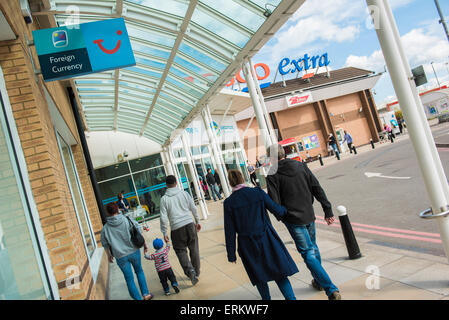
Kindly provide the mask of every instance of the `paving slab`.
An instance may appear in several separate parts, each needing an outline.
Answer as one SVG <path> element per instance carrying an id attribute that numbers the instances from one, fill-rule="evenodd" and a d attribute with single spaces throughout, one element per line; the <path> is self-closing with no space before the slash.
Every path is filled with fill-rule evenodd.
<path id="1" fill-rule="evenodd" d="M 449 295 L 449 265 L 445 264 L 435 263 L 424 269 L 402 280 L 403 283 L 416 287 L 444 295 Z"/>

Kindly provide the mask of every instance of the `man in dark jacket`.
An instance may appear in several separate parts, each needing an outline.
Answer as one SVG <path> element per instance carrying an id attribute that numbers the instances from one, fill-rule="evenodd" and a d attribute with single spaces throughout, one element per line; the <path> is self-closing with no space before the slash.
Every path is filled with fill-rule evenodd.
<path id="1" fill-rule="evenodd" d="M 338 289 L 332 282 L 328 275 L 322 266 L 320 253 L 316 243 L 315 230 L 315 216 L 313 208 L 314 197 L 320 202 L 325 214 L 325 219 L 328 225 L 334 222 L 334 217 L 331 204 L 328 200 L 324 191 L 316 178 L 307 166 L 301 162 L 290 159 L 285 159 L 285 153 L 283 147 L 279 145 L 274 145 L 268 150 L 268 154 L 270 161 L 273 165 L 268 173 L 267 182 L 268 194 L 274 201 L 287 208 L 287 213 L 282 221 L 286 226 L 294 241 L 299 252 L 302 256 L 306 265 L 312 274 L 313 278 L 312 285 L 317 290 L 325 289 L 327 295 L 330 300 L 340 300 L 341 298 Z"/>
<path id="2" fill-rule="evenodd" d="M 219 192 L 219 189 L 216 181 L 213 174 L 211 173 L 211 169 L 210 167 L 207 171 L 206 179 L 207 183 L 210 187 L 211 191 L 214 201 L 217 201 L 216 197 L 218 197 L 220 201 L 222 198 Z"/>
<path id="3" fill-rule="evenodd" d="M 217 184 L 219 188 L 219 192 L 220 194 L 224 192 L 223 191 L 220 178 L 218 173 L 217 169 L 214 169 L 214 177 Z"/>

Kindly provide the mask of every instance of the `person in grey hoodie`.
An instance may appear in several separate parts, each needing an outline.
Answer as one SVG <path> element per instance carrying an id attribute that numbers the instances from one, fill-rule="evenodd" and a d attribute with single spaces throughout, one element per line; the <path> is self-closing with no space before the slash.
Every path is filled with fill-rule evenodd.
<path id="1" fill-rule="evenodd" d="M 131 297 L 136 300 L 149 300 L 154 297 L 149 291 L 141 264 L 141 256 L 140 249 L 134 246 L 131 240 L 131 236 L 130 231 L 132 227 L 130 220 L 141 233 L 140 227 L 136 221 L 129 219 L 118 211 L 118 207 L 115 203 L 111 203 L 106 206 L 106 210 L 108 214 L 107 221 L 101 232 L 101 242 L 107 254 L 109 262 L 112 263 L 115 256 L 118 265 L 123 273 Z M 134 279 L 134 275 L 132 271 L 131 264 L 137 277 L 140 289 L 140 294 L 137 288 Z M 145 241 L 144 247 L 145 253 L 149 250 Z"/>
<path id="2" fill-rule="evenodd" d="M 183 269 L 186 276 L 188 276 L 194 286 L 198 281 L 198 277 L 200 273 L 200 262 L 198 238 L 197 234 L 201 229 L 199 222 L 199 216 L 193 199 L 189 193 L 177 188 L 177 181 L 175 176 L 169 175 L 166 179 L 167 189 L 165 195 L 161 198 L 160 205 L 160 225 L 161 231 L 164 237 L 165 241 L 169 241 L 168 232 L 168 222 L 170 225 L 172 242 L 174 250 Z M 189 248 L 189 255 L 186 253 Z"/>

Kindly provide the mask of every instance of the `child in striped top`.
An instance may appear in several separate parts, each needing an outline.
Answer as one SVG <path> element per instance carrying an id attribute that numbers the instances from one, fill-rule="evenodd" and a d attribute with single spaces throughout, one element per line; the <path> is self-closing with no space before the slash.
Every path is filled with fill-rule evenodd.
<path id="1" fill-rule="evenodd" d="M 152 254 L 145 254 L 146 259 L 155 261 L 155 266 L 166 296 L 170 295 L 170 291 L 167 279 L 170 280 L 172 286 L 176 293 L 179 293 L 179 290 L 177 281 L 168 259 L 168 253 L 170 249 L 170 244 L 168 241 L 165 248 L 163 248 L 164 245 L 161 239 L 156 238 L 153 242 L 153 246 L 156 252 Z"/>

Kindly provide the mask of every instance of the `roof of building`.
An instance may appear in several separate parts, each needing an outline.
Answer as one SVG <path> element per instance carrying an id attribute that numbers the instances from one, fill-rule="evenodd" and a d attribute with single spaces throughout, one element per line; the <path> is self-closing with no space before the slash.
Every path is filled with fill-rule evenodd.
<path id="1" fill-rule="evenodd" d="M 310 81 L 301 79 L 302 78 L 287 80 L 285 82 L 285 88 L 282 81 L 274 83 L 262 90 L 264 97 L 268 98 L 272 96 L 284 94 L 289 94 L 295 91 L 302 90 L 313 90 L 313 88 L 331 85 L 354 79 L 364 78 L 375 74 L 375 72 L 353 67 L 349 67 L 331 71 L 330 72 L 330 77 L 327 77 L 327 73 L 320 73 L 315 75 Z"/>

